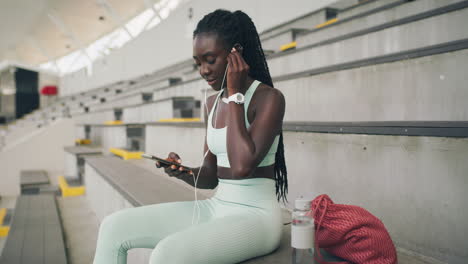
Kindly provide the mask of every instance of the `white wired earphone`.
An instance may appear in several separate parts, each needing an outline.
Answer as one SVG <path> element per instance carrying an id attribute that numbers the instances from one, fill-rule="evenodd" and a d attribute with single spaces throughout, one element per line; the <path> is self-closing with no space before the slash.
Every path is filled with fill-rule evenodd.
<path id="1" fill-rule="evenodd" d="M 197 224 L 199 224 L 198 223 L 200 219 L 200 208 L 198 200 L 197 189 L 197 184 L 200 173 L 203 167 L 204 161 L 209 151 L 209 148 L 205 153 L 199 170 L 196 177 L 193 173 L 194 183 L 194 192 L 195 200 L 192 217 L 192 225 Z M 205 89 L 204 97 L 205 101 L 205 105 L 207 116 L 208 118 L 209 116 L 209 112 L 207 104 L 207 90 L 209 89 Z M 228 68 L 227 64 L 226 67 L 225 71 L 221 85 L 221 89 L 225 89 L 223 87 L 227 72 Z M 217 112 L 212 115 L 216 114 L 216 117 L 214 123 L 214 127 L 216 128 L 217 119 L 219 106 L 217 106 L 216 111 Z M 197 211 L 197 219 L 195 224 L 195 222 L 195 211 Z M 223 93 L 223 90 L 221 90 L 220 93 Z M 221 97 L 218 97 L 218 104 L 219 102 L 219 98 Z M 208 124 L 209 127 L 212 124 Z M 207 124 L 208 122 L 210 120 L 207 120 Z M 213 104 L 214 108 L 215 104 Z"/>

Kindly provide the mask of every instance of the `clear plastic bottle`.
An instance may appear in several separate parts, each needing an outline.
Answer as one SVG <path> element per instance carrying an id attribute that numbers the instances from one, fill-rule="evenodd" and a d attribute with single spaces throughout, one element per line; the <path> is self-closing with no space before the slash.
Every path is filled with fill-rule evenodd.
<path id="1" fill-rule="evenodd" d="M 295 208 L 292 214 L 291 235 L 292 257 L 292 264 L 310 264 L 315 263 L 314 254 L 314 221 L 311 210 L 311 200 L 305 199 L 301 197 L 295 201 Z"/>

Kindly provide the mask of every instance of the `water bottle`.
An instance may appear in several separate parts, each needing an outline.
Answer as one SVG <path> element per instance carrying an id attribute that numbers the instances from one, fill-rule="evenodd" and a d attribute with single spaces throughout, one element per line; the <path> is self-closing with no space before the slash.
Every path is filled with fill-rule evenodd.
<path id="1" fill-rule="evenodd" d="M 292 264 L 311 264 L 315 263 L 314 254 L 314 220 L 312 215 L 311 206 L 311 200 L 305 199 L 301 197 L 295 201 L 295 208 L 292 213 L 291 235 L 292 257 Z"/>

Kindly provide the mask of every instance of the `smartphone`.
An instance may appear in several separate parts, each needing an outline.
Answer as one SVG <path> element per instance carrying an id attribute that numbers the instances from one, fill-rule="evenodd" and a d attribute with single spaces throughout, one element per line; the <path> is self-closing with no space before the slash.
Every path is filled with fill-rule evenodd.
<path id="1" fill-rule="evenodd" d="M 140 155 L 144 158 L 154 160 L 166 165 L 171 166 L 169 165 L 174 165 L 178 166 L 183 167 L 183 171 L 189 172 L 192 171 L 193 173 L 193 168 L 187 167 L 183 165 L 176 162 L 172 162 L 165 159 L 160 158 L 149 154 L 144 153 L 144 154 Z"/>

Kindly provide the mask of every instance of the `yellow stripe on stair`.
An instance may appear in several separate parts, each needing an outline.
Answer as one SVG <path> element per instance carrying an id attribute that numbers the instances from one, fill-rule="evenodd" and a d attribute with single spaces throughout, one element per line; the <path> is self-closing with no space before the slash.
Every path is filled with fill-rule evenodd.
<path id="1" fill-rule="evenodd" d="M 197 122 L 201 121 L 200 118 L 171 118 L 167 119 L 160 119 L 159 122 Z"/>
<path id="2" fill-rule="evenodd" d="M 59 188 L 60 188 L 62 193 L 62 197 L 66 197 L 77 196 L 83 195 L 85 192 L 85 187 L 83 186 L 70 187 L 67 182 L 65 178 L 63 176 L 59 176 Z"/>
<path id="3" fill-rule="evenodd" d="M 114 120 L 116 121 L 107 121 L 103 123 L 106 125 L 119 125 L 123 124 L 123 122 L 119 120 Z"/>
<path id="4" fill-rule="evenodd" d="M 8 235 L 10 228 L 9 226 L 3 226 L 3 221 L 6 215 L 7 211 L 7 209 L 5 208 L 1 208 L 0 211 L 0 237 L 4 237 L 8 236 Z"/>
<path id="5" fill-rule="evenodd" d="M 91 144 L 91 140 L 89 139 L 76 139 L 75 142 L 76 144 L 81 145 L 87 145 Z"/>
<path id="6" fill-rule="evenodd" d="M 296 41 L 286 44 L 282 45 L 280 48 L 281 51 L 283 51 L 291 49 L 296 47 L 297 46 L 297 42 Z"/>
<path id="7" fill-rule="evenodd" d="M 325 22 L 315 26 L 316 30 L 318 28 L 321 28 L 337 22 L 339 20 L 336 18 L 329 20 Z"/>
<path id="8" fill-rule="evenodd" d="M 135 159 L 139 159 L 143 158 L 140 156 L 144 153 L 142 152 L 135 152 L 127 151 L 122 149 L 116 148 L 110 148 L 109 151 L 115 155 L 116 155 L 124 159 L 124 160 Z"/>

